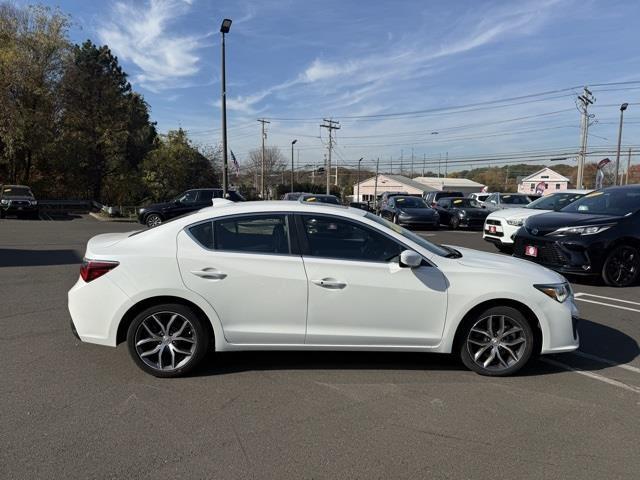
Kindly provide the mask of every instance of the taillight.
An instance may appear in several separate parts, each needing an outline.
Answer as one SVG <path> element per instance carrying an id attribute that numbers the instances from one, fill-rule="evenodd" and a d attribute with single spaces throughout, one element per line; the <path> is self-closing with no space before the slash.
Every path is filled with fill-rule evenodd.
<path id="1" fill-rule="evenodd" d="M 99 261 L 87 259 L 84 259 L 80 269 L 80 276 L 85 282 L 89 282 L 96 279 L 105 274 L 119 265 L 119 262 L 113 261 Z"/>

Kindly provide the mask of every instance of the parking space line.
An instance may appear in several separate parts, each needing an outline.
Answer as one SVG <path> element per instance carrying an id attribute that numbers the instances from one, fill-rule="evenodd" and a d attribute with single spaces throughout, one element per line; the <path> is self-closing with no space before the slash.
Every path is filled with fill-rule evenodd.
<path id="1" fill-rule="evenodd" d="M 637 394 L 640 394 L 640 388 L 626 384 L 622 382 L 608 378 L 598 374 L 573 367 L 553 359 L 547 358 L 542 358 L 541 361 L 549 364 L 590 378 Z"/>
<path id="2" fill-rule="evenodd" d="M 608 300 L 622 303 L 626 303 L 635 305 L 640 306 L 640 302 L 635 302 L 627 300 L 617 299 L 612 297 L 608 297 L 604 296 L 581 292 L 574 294 L 575 297 L 579 297 L 586 296 L 598 298 Z"/>
<path id="3" fill-rule="evenodd" d="M 612 303 L 600 302 L 596 300 L 590 300 L 587 298 L 581 298 L 587 296 L 591 297 L 602 298 L 616 302 L 626 303 L 630 303 L 634 305 L 640 305 L 640 303 L 632 302 L 628 300 L 618 300 L 617 298 L 605 297 L 601 295 L 593 295 L 589 293 L 576 293 L 574 296 L 575 299 L 581 302 L 594 303 L 597 305 L 603 305 L 606 307 L 617 308 L 621 310 L 627 310 L 631 312 L 636 312 L 640 313 L 640 309 L 637 308 L 625 307 L 621 305 L 615 305 Z"/>
<path id="4" fill-rule="evenodd" d="M 579 351 L 574 351 L 573 354 L 592 360 L 606 364 L 614 367 L 618 367 L 623 369 L 637 373 L 640 373 L 640 368 L 634 367 L 630 365 L 618 363 L 611 360 L 599 357 L 594 355 Z"/>

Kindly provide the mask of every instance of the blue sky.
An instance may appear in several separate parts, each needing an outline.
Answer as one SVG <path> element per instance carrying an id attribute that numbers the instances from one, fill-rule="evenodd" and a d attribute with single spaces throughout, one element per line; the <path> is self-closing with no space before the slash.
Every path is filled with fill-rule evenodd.
<path id="1" fill-rule="evenodd" d="M 589 144 L 593 148 L 613 147 L 617 140 L 618 104 L 630 101 L 622 144 L 640 145 L 640 83 L 621 83 L 640 80 L 640 32 L 634 22 L 640 17 L 640 2 L 608 0 L 452 1 L 410 0 L 380 1 L 329 0 L 322 2 L 283 0 L 244 1 L 156 0 L 91 2 L 66 0 L 53 3 L 73 16 L 72 40 L 80 42 L 87 38 L 109 45 L 129 74 L 133 87 L 144 95 L 161 132 L 180 126 L 188 130 L 196 144 L 214 144 L 220 141 L 220 21 L 227 16 L 234 21 L 227 39 L 227 80 L 229 120 L 229 144 L 241 161 L 260 143 L 258 118 L 271 118 L 266 144 L 280 146 L 287 156 L 291 140 L 297 137 L 301 165 L 322 162 L 327 136 L 319 127 L 322 117 L 341 121 L 334 158 L 348 166 L 364 156 L 368 161 L 379 156 L 383 164 L 409 162 L 412 150 L 417 163 L 426 156 L 429 163 L 448 153 L 452 168 L 470 167 L 473 156 L 528 151 L 561 152 L 575 150 L 579 142 L 579 114 L 574 104 L 581 85 L 592 85 L 596 100 Z M 558 90 L 558 92 L 503 103 L 457 109 L 449 108 Z M 389 114 L 418 111 L 412 115 L 383 116 Z"/>

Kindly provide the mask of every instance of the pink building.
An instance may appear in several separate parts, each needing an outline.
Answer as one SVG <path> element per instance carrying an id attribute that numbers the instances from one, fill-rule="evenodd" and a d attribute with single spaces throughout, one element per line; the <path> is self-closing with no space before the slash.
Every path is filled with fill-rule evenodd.
<path id="1" fill-rule="evenodd" d="M 532 194 L 536 193 L 544 195 L 567 189 L 570 180 L 549 168 L 546 167 L 528 176 L 523 178 L 519 181 L 518 188 L 518 193 Z"/>

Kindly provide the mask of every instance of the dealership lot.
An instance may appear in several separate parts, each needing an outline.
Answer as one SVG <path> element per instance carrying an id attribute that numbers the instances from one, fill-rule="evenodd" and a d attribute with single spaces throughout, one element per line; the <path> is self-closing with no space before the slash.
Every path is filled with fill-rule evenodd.
<path id="1" fill-rule="evenodd" d="M 123 344 L 116 349 L 81 344 L 70 334 L 65 292 L 75 283 L 86 240 L 100 232 L 136 230 L 136 224 L 100 222 L 85 216 L 50 215 L 39 221 L 0 220 L 0 319 L 9 341 L 3 342 L 3 382 L 0 461 L 7 478 L 59 477 L 80 478 L 191 476 L 195 478 L 485 478 L 636 478 L 640 463 L 638 456 L 640 392 L 640 286 L 617 290 L 591 282 L 572 283 L 584 320 L 579 327 L 582 347 L 578 353 L 541 358 L 515 378 L 489 379 L 464 370 L 456 360 L 447 356 L 388 353 L 240 353 L 212 355 L 205 366 L 187 379 L 163 380 L 146 375 L 133 365 Z M 483 241 L 479 232 L 423 232 L 428 239 L 441 243 L 495 251 L 495 247 Z"/>

